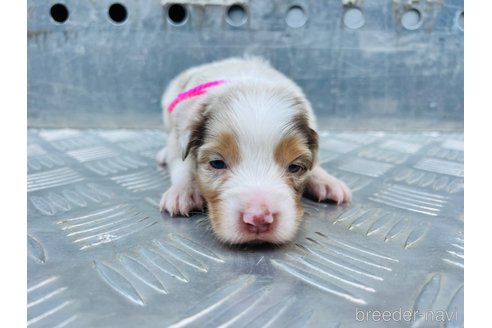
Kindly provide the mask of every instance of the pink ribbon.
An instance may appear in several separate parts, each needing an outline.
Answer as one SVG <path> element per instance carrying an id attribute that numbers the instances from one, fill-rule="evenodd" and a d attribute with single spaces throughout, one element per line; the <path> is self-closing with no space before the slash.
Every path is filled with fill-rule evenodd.
<path id="1" fill-rule="evenodd" d="M 207 89 L 211 87 L 219 85 L 225 82 L 225 80 L 217 80 L 215 81 L 207 82 L 199 85 L 195 87 L 177 95 L 176 97 L 167 108 L 167 112 L 172 112 L 175 106 L 181 102 L 187 99 L 206 93 L 206 89 Z"/>

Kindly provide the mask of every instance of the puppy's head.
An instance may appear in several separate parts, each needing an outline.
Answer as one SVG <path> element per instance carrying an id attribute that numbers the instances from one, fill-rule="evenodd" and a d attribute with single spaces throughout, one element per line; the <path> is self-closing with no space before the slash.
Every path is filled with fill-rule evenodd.
<path id="1" fill-rule="evenodd" d="M 232 244 L 261 241 L 279 244 L 287 242 L 293 238 L 303 217 L 301 198 L 307 176 L 316 160 L 318 149 L 318 135 L 311 127 L 308 116 L 307 103 L 302 93 L 286 86 L 235 84 L 219 88 L 208 96 L 203 104 L 191 129 L 190 137 L 184 156 L 194 156 L 197 164 L 195 177 L 201 193 L 207 201 L 210 222 L 215 233 L 221 240 Z"/>

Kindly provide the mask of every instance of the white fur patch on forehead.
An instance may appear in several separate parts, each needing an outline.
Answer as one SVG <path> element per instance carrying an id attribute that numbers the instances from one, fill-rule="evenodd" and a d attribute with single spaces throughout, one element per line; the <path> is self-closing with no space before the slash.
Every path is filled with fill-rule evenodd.
<path id="1" fill-rule="evenodd" d="M 211 104 L 212 110 L 209 132 L 213 134 L 224 131 L 233 131 L 238 141 L 240 148 L 258 147 L 259 143 L 273 147 L 280 139 L 284 135 L 290 131 L 297 115 L 304 113 L 303 98 L 296 90 L 286 85 L 277 85 L 262 83 L 253 84 L 250 82 L 233 84 L 224 87 Z"/>

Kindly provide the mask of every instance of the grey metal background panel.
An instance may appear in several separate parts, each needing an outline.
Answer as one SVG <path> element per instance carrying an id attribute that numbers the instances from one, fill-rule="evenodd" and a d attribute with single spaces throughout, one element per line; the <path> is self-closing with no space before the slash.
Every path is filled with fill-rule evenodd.
<path id="1" fill-rule="evenodd" d="M 67 5 L 70 16 L 65 24 L 57 24 L 50 18 L 50 7 L 56 2 L 28 0 L 28 121 L 30 126 L 148 127 L 160 125 L 159 99 L 168 81 L 183 69 L 197 64 L 232 56 L 248 54 L 265 56 L 276 67 L 299 83 L 304 88 L 318 115 L 342 122 L 343 127 L 367 126 L 367 121 L 377 128 L 388 128 L 387 119 L 427 119 L 452 121 L 461 127 L 463 116 L 463 33 L 460 16 L 463 12 L 463 0 L 409 1 L 376 0 L 372 1 L 278 0 L 267 1 L 257 0 L 243 1 L 248 14 L 247 23 L 236 28 L 226 22 L 227 6 L 186 4 L 189 16 L 184 26 L 174 26 L 167 21 L 167 7 L 158 1 L 121 0 L 128 12 L 128 18 L 123 24 L 116 24 L 110 20 L 107 13 L 112 1 L 58 1 Z M 286 22 L 287 11 L 292 4 L 303 7 L 308 18 L 305 25 L 298 28 L 289 27 Z M 350 29 L 344 25 L 344 12 L 355 7 L 362 11 L 365 23 L 360 29 Z M 417 29 L 410 31 L 401 25 L 402 16 L 413 7 L 421 12 L 422 21 Z"/>
<path id="2" fill-rule="evenodd" d="M 173 218 L 159 212 L 158 204 L 161 194 L 170 184 L 167 170 L 157 166 L 153 157 L 164 142 L 164 136 L 157 130 L 110 130 L 28 129 L 27 203 L 28 217 L 27 255 L 28 279 L 27 307 L 29 327 L 263 327 L 463 327 L 463 296 L 464 242 L 463 219 L 464 165 L 463 134 L 411 133 L 321 133 L 321 163 L 332 173 L 346 181 L 353 191 L 353 204 L 340 206 L 303 200 L 305 219 L 295 241 L 282 247 L 228 247 L 218 242 L 213 235 L 205 215 L 199 212 L 189 218 Z M 356 311 L 401 311 L 419 311 L 416 320 L 427 314 L 427 320 L 391 321 L 357 320 Z M 438 311 L 446 311 L 451 320 L 437 320 Z"/>

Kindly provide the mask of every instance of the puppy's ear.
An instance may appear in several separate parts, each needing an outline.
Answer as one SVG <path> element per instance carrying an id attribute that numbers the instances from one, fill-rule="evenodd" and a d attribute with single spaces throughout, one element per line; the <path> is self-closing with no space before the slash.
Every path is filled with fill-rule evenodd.
<path id="1" fill-rule="evenodd" d="M 308 146 L 313 154 L 317 155 L 319 147 L 319 136 L 317 132 L 313 129 L 308 126 L 305 130 L 304 132 L 308 141 L 307 142 Z"/>
<path id="2" fill-rule="evenodd" d="M 317 132 L 309 126 L 309 121 L 306 114 L 303 113 L 296 116 L 293 121 L 293 125 L 294 129 L 304 137 L 306 141 L 307 146 L 312 153 L 313 159 L 312 164 L 316 163 L 318 154 L 319 146 L 319 136 Z"/>
<path id="3" fill-rule="evenodd" d="M 198 148 L 203 144 L 207 130 L 207 127 L 209 119 L 209 115 L 206 104 L 201 104 L 196 110 L 196 115 L 188 129 L 186 133 L 184 133 L 180 141 L 183 150 L 182 157 L 183 162 L 188 156 L 191 153 L 195 155 Z"/>
<path id="4" fill-rule="evenodd" d="M 313 167 L 318 160 L 319 146 L 319 137 L 317 132 L 313 129 L 306 125 L 304 129 L 303 128 L 303 133 L 306 138 L 307 142 L 307 145 L 310 150 L 312 154 L 312 165 Z M 312 170 L 312 166 L 307 169 Z"/>

